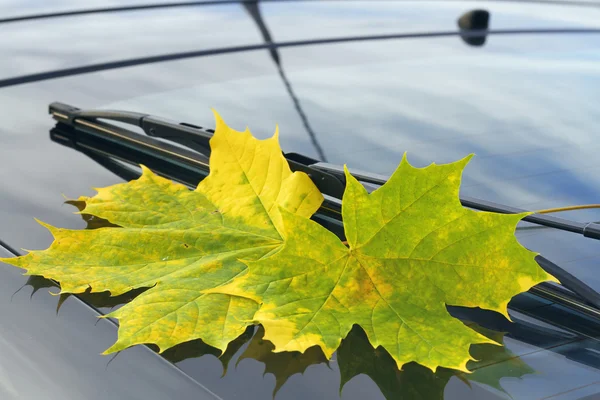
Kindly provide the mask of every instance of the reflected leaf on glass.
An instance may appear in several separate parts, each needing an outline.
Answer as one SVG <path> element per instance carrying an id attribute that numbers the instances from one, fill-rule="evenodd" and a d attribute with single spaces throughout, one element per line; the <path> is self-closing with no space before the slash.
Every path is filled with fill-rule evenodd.
<path id="1" fill-rule="evenodd" d="M 128 303 L 140 294 L 144 292 L 148 288 L 139 288 L 117 296 L 111 296 L 109 291 L 104 292 L 94 293 L 86 292 L 77 294 L 76 296 L 88 304 L 98 309 L 113 309 L 121 305 Z M 47 288 L 60 287 L 57 283 L 49 279 L 39 276 L 31 275 L 33 276 L 29 276 L 24 286 L 29 286 L 33 288 L 31 296 L 41 289 Z M 64 293 L 57 296 L 57 312 L 64 303 L 72 294 Z"/>
<path id="2" fill-rule="evenodd" d="M 355 325 L 348 335 L 342 342 L 337 351 L 337 359 L 341 375 L 340 390 L 341 394 L 344 385 L 357 375 L 364 374 L 370 377 L 379 388 L 386 399 L 424 399 L 439 400 L 443 399 L 444 389 L 450 378 L 455 375 L 454 371 L 441 368 L 435 374 L 429 369 L 413 362 L 404 365 L 402 372 L 398 369 L 396 363 L 386 350 L 381 347 L 374 349 L 370 343 L 364 331 L 359 326 Z"/>
<path id="3" fill-rule="evenodd" d="M 468 374 L 462 374 L 465 379 L 472 382 L 477 382 L 491 387 L 502 392 L 507 393 L 500 384 L 500 379 L 507 377 L 520 378 L 525 375 L 535 373 L 535 371 L 521 359 L 504 346 L 484 345 L 477 345 L 471 347 L 471 355 L 479 361 L 471 361 L 466 365 L 472 373 Z M 480 333 L 498 342 L 503 344 L 504 333 L 487 329 L 476 324 L 471 325 L 471 327 Z"/>
<path id="4" fill-rule="evenodd" d="M 58 285 L 54 281 L 45 278 L 41 276 L 32 275 L 28 277 L 26 282 L 15 294 L 17 293 L 25 287 L 28 286 L 32 288 L 31 297 L 37 292 L 42 289 L 49 288 L 58 288 Z"/>
<path id="5" fill-rule="evenodd" d="M 206 344 L 201 339 L 185 342 L 168 349 L 161 354 L 164 358 L 173 363 L 177 363 L 186 359 L 202 357 L 209 354 L 218 358 L 222 365 L 223 369 L 222 377 L 226 375 L 229 363 L 233 357 L 252 337 L 255 328 L 250 326 L 240 336 L 229 343 L 226 350 L 222 355 L 220 350 Z"/>
<path id="6" fill-rule="evenodd" d="M 104 227 L 120 227 L 117 225 L 113 224 L 106 220 L 89 214 L 82 213 L 80 214 L 82 218 L 87 224 L 85 229 L 96 229 Z M 85 202 L 76 200 L 68 200 L 64 202 L 77 208 L 81 212 L 85 209 Z"/>
<path id="7" fill-rule="evenodd" d="M 111 310 L 123 305 L 131 301 L 136 297 L 148 289 L 149 288 L 138 288 L 117 296 L 111 296 L 109 291 L 94 293 L 86 292 L 75 295 L 86 303 L 98 309 L 107 309 L 103 311 Z M 61 298 L 63 296 L 68 297 L 70 294 L 61 294 Z"/>
<path id="8" fill-rule="evenodd" d="M 324 363 L 328 365 L 327 359 L 320 348 L 317 346 L 310 347 L 303 354 L 297 351 L 287 352 L 273 352 L 274 346 L 271 342 L 263 339 L 264 335 L 264 328 L 259 326 L 249 345 L 239 358 L 236 365 L 245 359 L 253 359 L 265 364 L 264 376 L 268 373 L 274 374 L 276 382 L 273 392 L 273 397 L 290 377 L 298 373 L 302 374 L 309 366 Z"/>
<path id="9" fill-rule="evenodd" d="M 346 383 L 359 374 L 364 374 L 370 377 L 377 385 L 386 399 L 437 399 L 442 400 L 444 396 L 444 390 L 449 380 L 454 376 L 470 386 L 468 382 L 477 382 L 491 387 L 506 393 L 500 384 L 500 380 L 505 377 L 519 377 L 536 372 L 504 346 L 498 346 L 490 344 L 471 345 L 471 354 L 478 361 L 472 361 L 466 366 L 473 372 L 469 374 L 454 370 L 439 367 L 436 373 L 416 363 L 410 363 L 403 366 L 403 370 L 399 370 L 395 362 L 389 354 L 381 347 L 374 349 L 371 345 L 364 331 L 359 326 L 354 326 L 350 333 L 342 342 L 337 352 L 337 358 L 341 376 L 340 393 Z M 502 344 L 504 333 L 490 330 L 472 323 L 466 323 L 472 328 Z"/>

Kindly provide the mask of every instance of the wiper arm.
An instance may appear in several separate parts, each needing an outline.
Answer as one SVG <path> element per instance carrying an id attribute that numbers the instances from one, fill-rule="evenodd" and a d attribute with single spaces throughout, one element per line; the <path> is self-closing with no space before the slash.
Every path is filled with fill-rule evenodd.
<path id="1" fill-rule="evenodd" d="M 161 118 L 141 113 L 125 111 L 97 110 L 82 110 L 75 107 L 60 103 L 52 103 L 50 106 L 50 112 L 57 121 L 73 126 L 78 122 L 82 122 L 77 120 L 90 120 L 94 121 L 98 119 L 123 123 L 136 126 L 142 129 L 148 136 L 155 137 L 164 138 L 183 145 L 203 154 L 209 154 L 210 150 L 209 141 L 214 131 L 209 129 L 205 130 L 201 127 L 184 123 L 180 124 Z"/>
<path id="2" fill-rule="evenodd" d="M 59 124 L 50 132 L 52 140 L 79 150 L 118 175 L 130 181 L 137 173 L 112 159 L 135 165 L 144 164 L 160 174 L 193 187 L 208 174 L 210 150 L 209 141 L 215 131 L 191 124 L 179 123 L 146 114 L 123 111 L 83 110 L 61 103 L 52 103 L 48 111 Z M 341 200 L 345 186 L 345 178 L 342 167 L 318 161 L 296 153 L 283 153 L 293 171 L 302 171 L 308 174 L 325 197 L 322 208 L 314 218 L 342 238 L 344 229 L 341 224 Z M 560 267 L 538 254 L 536 260 L 541 267 L 558 278 L 564 287 L 595 307 L 592 313 L 597 312 L 600 318 L 600 294 Z M 561 230 L 577 233 L 589 238 L 600 239 L 600 224 L 578 222 L 543 214 L 532 214 L 523 219 L 529 222 Z M 525 211 L 520 209 L 470 197 L 461 197 L 462 206 L 478 210 L 510 214 Z M 352 169 L 352 173 L 370 192 L 385 183 L 388 177 Z M 532 289 L 537 294 L 551 299 L 564 298 L 564 294 L 556 291 L 556 287 L 549 283 L 543 283 Z M 136 133 L 104 121 L 111 121 L 135 126 L 142 129 L 148 136 Z M 165 139 L 188 147 L 182 148 L 154 138 Z M 582 305 L 583 311 L 590 312 L 589 307 Z"/>

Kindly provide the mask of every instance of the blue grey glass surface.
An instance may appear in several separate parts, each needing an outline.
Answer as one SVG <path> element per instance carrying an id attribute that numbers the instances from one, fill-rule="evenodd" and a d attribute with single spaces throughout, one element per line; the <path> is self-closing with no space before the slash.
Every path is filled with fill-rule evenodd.
<path id="1" fill-rule="evenodd" d="M 46 135 L 54 123 L 47 114 L 47 104 L 57 100 L 85 108 L 116 108 L 151 113 L 204 126 L 212 126 L 210 107 L 216 108 L 231 125 L 241 129 L 247 125 L 260 137 L 269 137 L 279 123 L 282 148 L 320 158 L 319 145 L 328 161 L 380 173 L 391 173 L 405 151 L 416 166 L 452 161 L 474 151 L 476 155 L 465 172 L 462 194 L 533 209 L 599 202 L 596 131 L 598 126 L 600 35 L 588 34 L 489 36 L 484 47 L 469 47 L 458 37 L 377 41 L 286 48 L 278 51 L 282 71 L 267 50 L 206 57 L 81 75 L 0 89 L 0 239 L 16 248 L 45 249 L 53 238 L 33 220 L 33 216 L 60 227 L 83 228 L 85 224 L 62 199 L 93 194 L 92 188 L 118 183 L 120 179 L 79 153 L 51 142 Z M 220 361 L 212 355 L 177 360 L 177 365 L 190 379 L 143 346 L 125 351 L 110 362 L 99 354 L 116 339 L 116 329 L 108 320 L 96 323 L 96 314 L 71 297 L 56 315 L 57 298 L 40 289 L 29 299 L 31 288 L 26 287 L 9 299 L 26 281 L 17 270 L 0 265 L 3 299 L 0 306 L 3 318 L 0 339 L 6 354 L 0 361 L 0 391 L 33 395 L 43 390 L 46 398 L 67 398 L 93 392 L 108 398 L 171 398 L 172 389 L 185 398 L 188 392 L 200 399 L 204 392 L 193 379 L 223 398 L 269 399 L 276 384 L 272 374 L 263 375 L 265 364 L 248 358 L 236 363 L 246 346 L 236 352 L 224 377 Z M 264 42 L 256 22 L 241 5 L 229 5 L 100 15 L 1 25 L 0 50 L 11 55 L 0 66 L 0 79 L 11 76 L 162 53 Z M 498 316 L 456 311 L 462 318 L 505 333 L 506 349 L 535 371 L 516 378 L 514 358 L 481 367 L 481 371 L 493 371 L 499 383 L 495 386 L 440 373 L 436 380 L 444 399 L 571 399 L 600 397 L 596 337 L 600 337 L 595 325 L 549 302 L 521 296 L 511 304 L 512 324 Z M 274 41 L 381 34 L 454 30 L 459 14 L 483 4 L 479 2 L 296 2 L 287 4 L 261 3 L 260 11 Z M 600 251 L 596 241 L 523 223 L 516 234 L 524 245 L 546 256 L 599 290 L 600 280 L 595 272 Z M 492 13 L 491 28 L 598 27 L 600 9 L 551 5 L 484 2 Z M 337 356 L 329 364 L 310 365 L 303 374 L 294 374 L 278 392 L 277 399 L 340 398 L 340 380 Z M 362 374 L 351 379 L 341 390 L 343 399 L 383 398 L 382 390 L 372 377 Z M 597 210 L 565 213 L 565 217 L 583 221 L 600 220 Z M 13 15 L 49 9 L 46 2 L 12 9 Z M 411 398 L 405 385 L 394 394 Z M 434 377 L 423 373 L 417 381 L 428 382 Z M 56 2 L 64 9 L 74 7 L 72 2 Z M 92 5 L 118 4 L 96 1 Z"/>
<path id="2" fill-rule="evenodd" d="M 4 31 L 0 38 L 0 48 L 13 55 L 0 67 L 0 79 L 22 74 L 43 72 L 56 69 L 80 66 L 85 64 L 112 61 L 163 53 L 248 44 L 259 42 L 260 36 L 240 6 L 235 4 L 227 4 L 220 6 L 210 6 L 99 14 L 94 14 L 60 18 L 46 19 L 7 24 L 0 27 Z M 236 29 L 226 29 L 225 26 L 236 26 Z M 246 35 L 240 35 L 240 31 L 245 31 Z"/>

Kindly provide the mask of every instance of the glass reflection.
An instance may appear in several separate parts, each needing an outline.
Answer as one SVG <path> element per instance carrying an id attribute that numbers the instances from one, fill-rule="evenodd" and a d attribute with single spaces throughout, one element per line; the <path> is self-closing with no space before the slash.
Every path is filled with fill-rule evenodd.
<path id="1" fill-rule="evenodd" d="M 304 128 L 308 134 L 311 143 L 321 161 L 327 161 L 324 151 L 318 140 L 316 135 L 309 121 L 307 116 L 302 107 L 299 99 L 293 90 L 292 85 L 285 72 L 281 61 L 281 57 L 276 47 L 269 48 L 269 53 L 275 65 L 285 87 L 293 103 L 295 109 L 302 122 Z M 265 43 L 269 44 L 273 43 L 272 37 L 260 11 L 258 1 L 242 2 L 243 6 L 257 26 L 262 36 Z"/>
<path id="2" fill-rule="evenodd" d="M 211 356 L 218 359 L 222 368 L 222 378 L 229 372 L 231 362 L 235 359 L 235 368 L 242 360 L 251 359 L 264 364 L 264 375 L 273 374 L 275 381 L 272 394 L 273 398 L 292 376 L 303 373 L 311 366 L 322 364 L 339 371 L 340 381 L 339 393 L 341 394 L 346 384 L 359 375 L 367 375 L 377 386 L 386 399 L 444 399 L 444 391 L 451 378 L 455 377 L 468 386 L 475 382 L 506 393 L 500 382 L 503 377 L 519 378 L 536 372 L 520 358 L 506 347 L 487 344 L 475 345 L 471 347 L 471 355 L 478 360 L 469 362 L 468 367 L 472 373 L 467 374 L 463 372 L 439 367 L 436 373 L 414 362 L 407 364 L 400 370 L 391 356 L 381 347 L 373 348 L 361 327 L 355 325 L 329 362 L 319 347 L 313 346 L 303 353 L 297 352 L 274 352 L 274 345 L 263 338 L 264 330 L 262 326 L 250 327 L 241 335 L 229 344 L 224 353 L 200 340 L 189 341 L 170 348 L 161 354 L 167 360 L 176 364 L 190 359 Z M 87 303 L 98 308 L 113 308 L 131 301 L 141 291 L 135 291 L 111 298 L 108 292 L 98 293 L 85 293 L 76 295 Z M 38 276 L 31 276 L 26 284 L 32 287 L 35 294 L 39 289 L 57 286 L 54 282 Z M 502 344 L 504 333 L 488 329 L 471 322 L 465 324 Z M 68 296 L 57 299 L 57 310 L 62 305 Z M 151 349 L 158 351 L 157 347 L 150 344 Z"/>

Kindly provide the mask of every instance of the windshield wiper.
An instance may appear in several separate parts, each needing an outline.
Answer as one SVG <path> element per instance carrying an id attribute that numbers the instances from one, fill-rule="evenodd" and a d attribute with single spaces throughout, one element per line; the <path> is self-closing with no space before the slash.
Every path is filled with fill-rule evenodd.
<path id="1" fill-rule="evenodd" d="M 49 132 L 52 140 L 80 151 L 124 179 L 129 180 L 138 178 L 139 172 L 126 166 L 143 164 L 161 175 L 193 187 L 208 175 L 210 150 L 209 141 L 215 131 L 191 124 L 175 122 L 151 115 L 126 111 L 84 110 L 61 103 L 52 103 L 48 110 L 58 124 Z M 308 174 L 325 197 L 323 206 L 313 218 L 342 238 L 344 234 L 341 222 L 341 200 L 345 186 L 345 177 L 341 166 L 321 162 L 297 153 L 283 153 L 293 171 L 302 171 Z M 540 296 L 578 306 L 581 311 L 600 317 L 600 294 L 577 278 L 539 254 L 535 259 L 541 267 L 558 278 L 568 292 L 550 283 L 543 283 L 530 290 Z M 592 239 L 600 239 L 600 224 L 578 222 L 543 214 L 532 214 L 522 220 L 535 224 L 579 234 Z M 520 209 L 470 197 L 461 197 L 462 206 L 478 210 L 510 214 L 525 212 Z M 388 181 L 386 176 L 355 170 L 350 171 L 370 192 Z M 145 135 L 121 126 L 134 126 L 143 131 Z M 594 307 L 587 306 L 580 301 L 586 302 Z M 170 144 L 167 140 L 181 145 Z"/>

